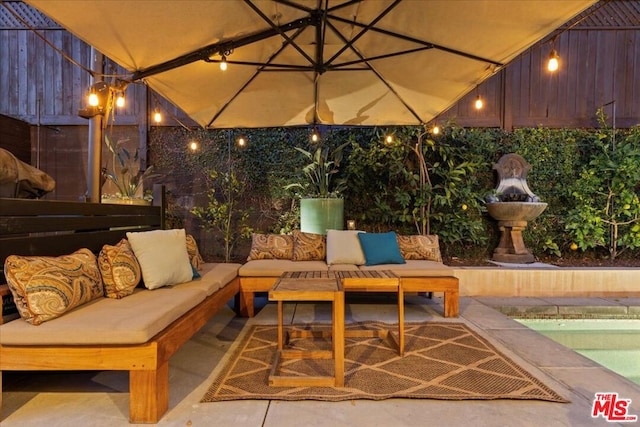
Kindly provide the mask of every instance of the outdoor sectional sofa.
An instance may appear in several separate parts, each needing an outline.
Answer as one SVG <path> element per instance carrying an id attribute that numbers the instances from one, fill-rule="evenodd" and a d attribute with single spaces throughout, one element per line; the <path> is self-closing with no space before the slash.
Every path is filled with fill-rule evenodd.
<path id="1" fill-rule="evenodd" d="M 254 316 L 253 301 L 255 292 L 268 291 L 280 274 L 286 270 L 391 269 L 401 277 L 406 292 L 445 292 L 445 316 L 458 316 L 458 283 L 450 268 L 437 261 L 421 259 L 394 264 L 363 265 L 360 259 L 336 259 L 336 256 L 352 256 L 346 251 L 335 252 L 335 244 L 348 247 L 332 238 L 336 232 L 330 231 L 327 237 L 294 231 L 293 236 L 255 235 L 250 258 L 263 258 L 265 250 L 280 257 L 279 246 L 282 240 L 297 244 L 286 248 L 283 255 L 291 259 L 252 259 L 243 265 L 234 263 L 202 263 L 194 241 L 182 230 L 164 230 L 164 208 L 159 206 L 128 206 L 32 200 L 2 199 L 0 203 L 0 264 L 3 268 L 0 278 L 10 278 L 10 288 L 0 280 L 0 292 L 3 302 L 13 296 L 22 316 L 3 314 L 0 330 L 0 391 L 3 371 L 119 370 L 129 371 L 129 422 L 134 423 L 157 423 L 169 407 L 169 361 L 172 355 L 233 298 L 242 314 Z M 43 291 L 37 280 L 33 289 L 21 282 L 31 282 L 33 271 L 44 258 L 46 269 L 54 268 L 52 283 L 80 273 L 83 283 L 93 277 L 102 284 L 85 286 L 81 292 L 59 298 L 67 306 L 59 313 L 51 314 L 46 304 L 39 308 L 37 295 L 31 299 L 28 293 Z M 127 280 L 115 280 L 117 273 L 125 278 L 131 252 L 139 263 L 144 286 L 125 287 Z M 186 277 L 158 285 L 157 262 L 167 265 L 180 264 Z M 142 248 L 159 247 L 166 253 L 140 251 L 140 239 L 159 236 L 172 240 L 148 243 Z M 144 267 L 150 254 L 157 258 L 169 256 L 172 261 L 155 260 L 153 272 Z M 321 259 L 302 260 L 319 256 L 317 242 L 327 245 Z M 430 254 L 440 256 L 436 238 Z M 354 235 L 341 231 L 339 236 L 353 240 Z M 434 243 L 433 237 L 422 236 L 418 240 Z M 260 242 L 263 237 L 266 244 L 275 246 L 266 248 Z"/>
<path id="2" fill-rule="evenodd" d="M 238 264 L 197 263 L 196 269 L 186 250 L 187 239 L 184 230 L 162 230 L 162 210 L 158 207 L 142 207 L 10 199 L 1 199 L 0 204 L 0 260 L 7 269 L 4 273 L 15 282 L 29 282 L 21 286 L 13 283 L 12 294 L 19 287 L 30 294 L 15 302 L 25 310 L 34 311 L 28 321 L 29 314 L 13 320 L 3 314 L 4 323 L 0 325 L 0 392 L 2 371 L 107 370 L 129 370 L 129 422 L 134 423 L 157 423 L 169 407 L 169 358 L 239 292 Z M 136 233 L 140 236 L 155 236 L 158 231 L 163 238 L 182 239 L 182 253 L 187 254 L 185 267 L 183 256 L 180 264 L 193 279 L 183 283 L 151 289 L 139 286 L 126 290 L 123 285 L 131 273 L 122 257 L 127 251 L 122 239 L 129 233 Z M 113 297 L 92 294 L 97 282 L 91 279 L 100 276 L 97 265 L 106 261 L 99 255 L 105 245 L 113 251 L 112 272 L 122 275 L 123 281 L 112 280 L 111 292 L 117 294 Z M 68 282 L 77 285 L 71 297 L 66 288 L 56 292 L 69 310 L 55 316 L 46 304 L 38 305 L 38 291 L 46 298 L 47 286 L 57 286 L 66 270 L 74 279 Z M 0 293 L 5 301 L 10 298 L 9 288 L 0 281 Z M 49 263 L 38 272 L 40 280 L 32 274 L 40 261 Z M 168 254 L 181 245 L 175 244 L 162 247 Z M 143 280 L 147 281 L 145 267 L 140 263 Z"/>
<path id="3" fill-rule="evenodd" d="M 400 257 L 383 253 L 381 258 L 371 260 L 367 258 L 357 236 L 364 232 L 353 230 L 328 230 L 326 237 L 302 232 L 295 230 L 291 236 L 277 235 L 254 234 L 252 238 L 252 247 L 247 262 L 239 268 L 240 284 L 240 294 L 239 309 L 242 314 L 250 317 L 254 315 L 254 299 L 256 292 L 267 292 L 284 271 L 367 270 L 390 270 L 399 276 L 405 293 L 410 292 L 423 293 L 440 292 L 444 293 L 444 317 L 458 317 L 459 281 L 453 274 L 454 270 L 442 263 L 437 236 L 395 236 L 395 233 L 368 233 L 371 237 L 384 239 L 397 238 Z M 374 241 L 370 246 L 375 253 L 381 247 L 386 253 L 393 242 L 388 240 Z"/>

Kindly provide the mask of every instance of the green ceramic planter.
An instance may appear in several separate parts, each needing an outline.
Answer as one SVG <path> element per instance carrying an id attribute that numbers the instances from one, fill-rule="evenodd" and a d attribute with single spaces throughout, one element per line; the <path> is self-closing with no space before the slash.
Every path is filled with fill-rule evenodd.
<path id="1" fill-rule="evenodd" d="M 301 222 L 301 231 L 304 232 L 319 234 L 326 234 L 328 229 L 335 229 L 340 230 L 344 229 L 344 200 L 337 198 L 305 198 L 300 200 Z"/>

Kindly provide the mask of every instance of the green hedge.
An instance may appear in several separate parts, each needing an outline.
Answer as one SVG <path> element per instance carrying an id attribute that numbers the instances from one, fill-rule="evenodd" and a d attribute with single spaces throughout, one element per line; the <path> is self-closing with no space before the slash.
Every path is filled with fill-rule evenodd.
<path id="1" fill-rule="evenodd" d="M 525 230 L 525 244 L 538 257 L 560 257 L 595 256 L 600 257 L 637 256 L 640 245 L 640 205 L 638 201 L 640 170 L 640 127 L 614 131 L 604 126 L 605 120 L 601 117 L 602 128 L 593 130 L 530 128 L 507 132 L 497 129 L 469 129 L 447 124 L 440 134 L 434 136 L 421 127 L 369 128 L 321 128 L 324 144 L 335 146 L 350 140 L 339 176 L 347 179 L 348 187 L 345 193 L 345 218 L 356 220 L 358 228 L 370 231 L 396 230 L 403 233 L 417 233 L 423 226 L 440 237 L 443 251 L 447 257 L 489 258 L 498 241 L 497 223 L 486 214 L 484 199 L 497 185 L 492 165 L 503 155 L 515 151 L 532 165 L 527 181 L 531 190 L 549 205 L 544 213 Z M 211 186 L 220 185 L 208 181 L 212 170 L 228 171 L 230 161 L 235 175 L 246 184 L 239 208 L 252 210 L 252 229 L 263 232 L 287 232 L 298 226 L 296 195 L 284 190 L 284 185 L 297 180 L 305 160 L 293 147 L 312 148 L 308 128 L 251 130 L 188 131 L 181 129 L 153 132 L 150 145 L 151 159 L 155 167 L 171 177 L 174 216 L 189 227 L 202 226 L 189 214 L 193 208 L 206 205 Z M 415 150 L 418 140 L 428 173 L 427 185 L 420 186 L 420 159 Z M 250 143 L 243 150 L 234 145 L 235 136 L 246 135 Z M 237 246 L 237 260 L 247 255 L 248 245 Z M 190 152 L 186 146 L 194 139 L 200 143 L 197 152 Z M 385 142 L 385 135 L 393 134 L 393 142 Z"/>

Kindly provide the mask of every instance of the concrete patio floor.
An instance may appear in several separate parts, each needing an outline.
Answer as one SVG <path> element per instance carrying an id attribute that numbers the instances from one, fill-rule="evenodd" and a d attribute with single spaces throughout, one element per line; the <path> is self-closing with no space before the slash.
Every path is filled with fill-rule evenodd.
<path id="1" fill-rule="evenodd" d="M 640 415 L 640 387 L 590 360 L 519 324 L 499 311 L 527 313 L 577 312 L 606 314 L 623 312 L 636 317 L 640 314 L 640 298 L 519 298 L 463 297 L 460 301 L 460 317 L 455 320 L 442 318 L 442 299 L 407 296 L 406 301 L 406 321 L 445 321 L 464 322 L 489 339 L 502 351 L 572 402 L 567 404 L 519 400 L 457 401 L 402 399 L 371 401 L 320 402 L 242 401 L 199 403 L 245 326 L 251 323 L 263 324 L 276 322 L 275 304 L 266 304 L 254 319 L 238 318 L 228 306 L 218 314 L 172 358 L 170 366 L 170 408 L 158 425 L 165 426 L 299 426 L 461 426 L 593 426 L 616 425 L 602 418 L 590 417 L 595 392 L 617 392 L 620 398 L 631 399 L 629 415 Z M 112 427 L 128 425 L 128 374 L 120 372 L 59 372 L 55 373 L 3 373 L 3 411 L 0 423 L 3 427 L 78 426 Z M 347 321 L 377 320 L 396 322 L 396 306 L 368 301 L 347 304 Z M 312 304 L 290 304 L 286 306 L 288 318 L 296 322 L 325 321 L 329 319 L 329 306 Z M 617 425 L 640 425 L 636 422 Z"/>

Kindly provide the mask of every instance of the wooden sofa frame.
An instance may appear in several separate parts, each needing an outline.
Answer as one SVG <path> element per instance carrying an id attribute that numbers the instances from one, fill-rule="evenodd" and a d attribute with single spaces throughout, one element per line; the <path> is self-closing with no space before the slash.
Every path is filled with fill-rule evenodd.
<path id="1" fill-rule="evenodd" d="M 20 345 L 0 346 L 0 411 L 2 407 L 2 371 L 106 370 L 129 370 L 129 422 L 134 423 L 157 423 L 169 407 L 169 359 L 186 342 L 222 307 L 240 291 L 238 278 L 207 298 L 144 344 L 132 345 L 34 346 Z M 5 259 L 9 254 L 54 256 L 72 252 L 82 247 L 86 247 L 97 253 L 104 244 L 115 244 L 125 236 L 126 231 L 140 231 L 164 228 L 164 208 L 160 206 L 130 206 L 84 203 L 16 199 L 0 199 L 0 259 L 3 267 Z M 7 285 L 0 282 L 0 292 L 4 298 L 11 297 Z M 0 276 L 4 281 L 4 274 L 0 270 Z"/>
<path id="2" fill-rule="evenodd" d="M 401 278 L 404 293 L 443 292 L 444 296 L 444 317 L 458 317 L 459 313 L 459 281 L 457 277 L 451 276 L 423 276 L 419 277 L 405 277 Z M 240 289 L 239 300 L 237 304 L 240 314 L 246 317 L 253 317 L 255 313 L 254 302 L 255 292 L 266 292 L 270 290 L 279 277 L 264 277 L 240 276 Z"/>

